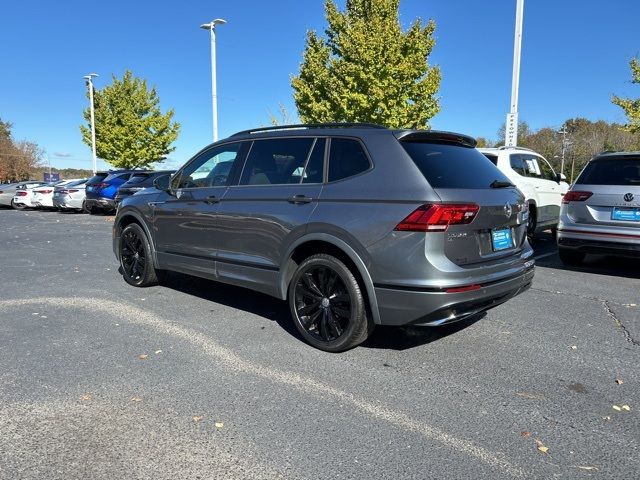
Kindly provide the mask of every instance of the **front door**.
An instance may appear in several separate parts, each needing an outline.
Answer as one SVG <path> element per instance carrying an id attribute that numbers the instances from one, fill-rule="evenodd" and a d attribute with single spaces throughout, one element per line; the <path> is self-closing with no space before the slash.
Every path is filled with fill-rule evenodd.
<path id="1" fill-rule="evenodd" d="M 173 195 L 163 202 L 156 203 L 154 207 L 154 232 L 160 264 L 168 263 L 172 268 L 193 270 L 210 275 L 215 274 L 215 260 L 217 248 L 216 235 L 216 214 L 221 200 L 224 196 L 238 164 L 242 164 L 242 158 L 250 143 L 235 142 L 206 149 L 194 157 L 172 180 Z"/>
<path id="2" fill-rule="evenodd" d="M 326 139 L 322 138 L 285 138 L 257 140 L 253 142 L 238 185 L 231 186 L 219 205 L 217 238 L 219 242 L 217 271 L 220 277 L 225 277 L 230 283 L 251 284 L 254 288 L 271 293 L 276 286 L 275 282 L 286 248 L 296 238 L 303 235 L 309 218 L 316 207 L 322 188 Z"/>

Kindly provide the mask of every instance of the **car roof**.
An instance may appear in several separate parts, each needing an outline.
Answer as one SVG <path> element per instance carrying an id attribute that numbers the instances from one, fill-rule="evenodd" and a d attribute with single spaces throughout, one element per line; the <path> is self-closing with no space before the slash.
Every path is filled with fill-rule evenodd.
<path id="1" fill-rule="evenodd" d="M 619 152 L 615 152 L 611 151 L 612 152 L 603 152 L 594 156 L 591 160 L 625 159 L 631 159 L 640 157 L 640 151 Z"/>

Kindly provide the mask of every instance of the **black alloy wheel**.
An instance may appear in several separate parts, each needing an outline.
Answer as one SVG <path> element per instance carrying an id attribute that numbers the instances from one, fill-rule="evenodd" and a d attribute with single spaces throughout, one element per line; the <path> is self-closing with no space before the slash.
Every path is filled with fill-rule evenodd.
<path id="1" fill-rule="evenodd" d="M 289 295 L 290 305 L 296 326 L 305 339 L 314 347 L 327 351 L 336 352 L 349 349 L 365 340 L 371 330 L 367 317 L 364 301 L 359 285 L 352 273 L 340 260 L 329 255 L 319 254 L 308 258 L 299 266 L 291 282 Z"/>
<path id="2" fill-rule="evenodd" d="M 119 244 L 119 255 L 123 276 L 126 282 L 134 286 L 145 287 L 157 284 L 158 280 L 151 253 L 151 248 L 144 230 L 137 224 L 130 224 L 121 233 Z"/>

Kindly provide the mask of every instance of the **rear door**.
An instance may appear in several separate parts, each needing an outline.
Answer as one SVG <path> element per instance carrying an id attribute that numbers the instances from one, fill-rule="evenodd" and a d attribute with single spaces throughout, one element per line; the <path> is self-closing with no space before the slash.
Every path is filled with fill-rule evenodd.
<path id="1" fill-rule="evenodd" d="M 217 273 L 232 282 L 236 280 L 240 283 L 255 283 L 254 288 L 265 290 L 269 283 L 268 278 L 280 269 L 280 261 L 292 236 L 301 235 L 311 214 L 316 207 L 322 188 L 326 139 L 322 138 L 304 137 L 285 137 L 254 140 L 242 172 L 238 186 L 231 186 L 220 204 L 218 212 L 218 228 L 216 237 L 219 241 Z"/>
<path id="2" fill-rule="evenodd" d="M 546 223 L 558 220 L 563 191 L 557 181 L 553 170 L 545 159 L 536 155 L 530 154 L 521 154 L 524 164 L 529 183 L 533 186 L 535 192 L 537 203 L 537 219 L 538 223 Z"/>
<path id="3" fill-rule="evenodd" d="M 526 235 L 526 214 L 523 210 L 524 197 L 502 172 L 488 159 L 474 148 L 458 145 L 441 143 L 402 141 L 402 145 L 411 157 L 444 204 L 478 205 L 479 209 L 470 224 L 450 225 L 442 237 L 431 236 L 433 245 L 426 245 L 436 253 L 443 250 L 448 259 L 459 265 L 467 265 L 490 261 L 519 253 L 523 248 Z"/>

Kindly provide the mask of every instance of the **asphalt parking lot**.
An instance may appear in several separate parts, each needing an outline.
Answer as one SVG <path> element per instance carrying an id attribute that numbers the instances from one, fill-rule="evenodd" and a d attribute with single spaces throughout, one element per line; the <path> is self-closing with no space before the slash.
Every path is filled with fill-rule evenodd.
<path id="1" fill-rule="evenodd" d="M 599 257 L 579 269 L 562 268 L 549 235 L 537 243 L 538 268 L 532 290 L 486 314 L 483 318 L 440 329 L 378 329 L 364 345 L 342 354 L 327 354 L 305 345 L 296 333 L 284 303 L 258 293 L 176 274 L 163 286 L 137 290 L 122 281 L 111 248 L 112 217 L 0 209 L 0 479 L 54 479 L 365 478 L 636 478 L 640 469 L 640 262 Z"/>

